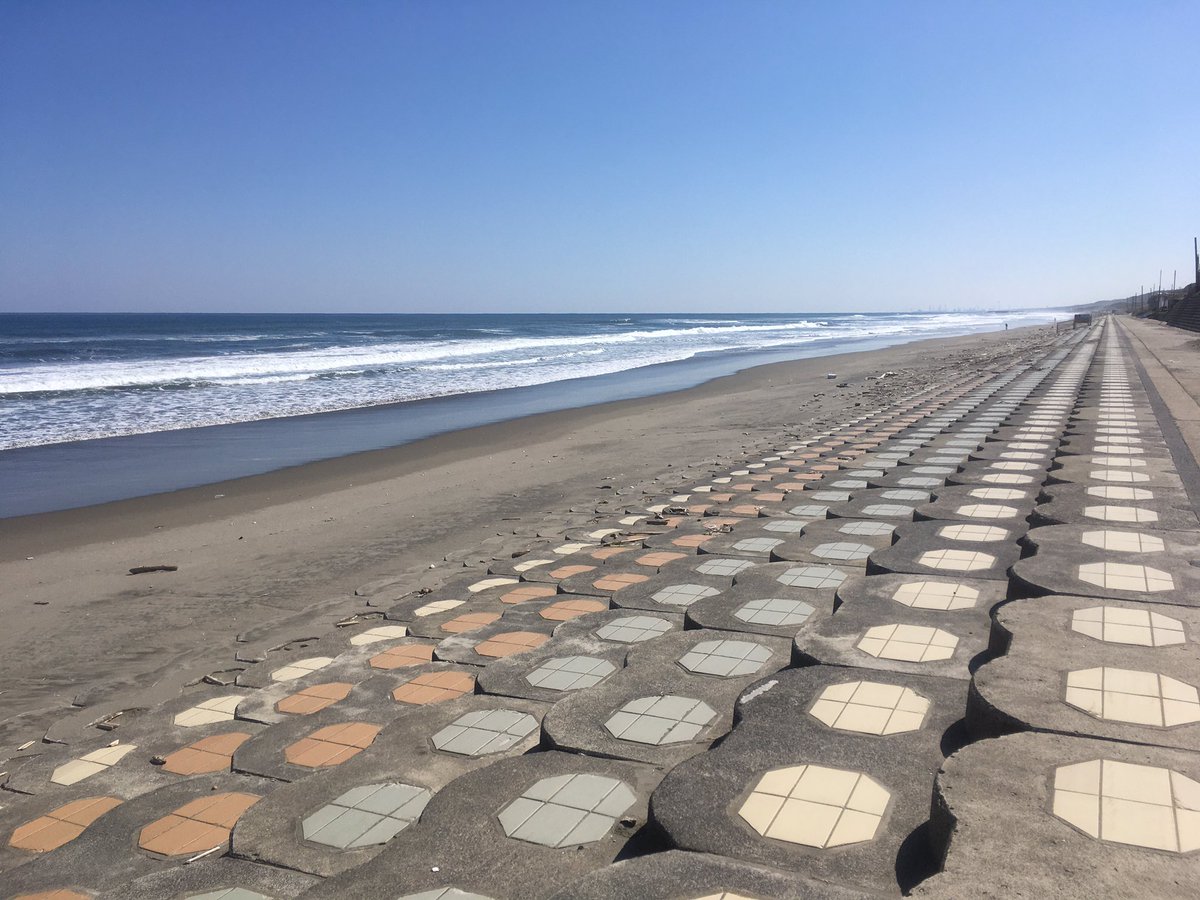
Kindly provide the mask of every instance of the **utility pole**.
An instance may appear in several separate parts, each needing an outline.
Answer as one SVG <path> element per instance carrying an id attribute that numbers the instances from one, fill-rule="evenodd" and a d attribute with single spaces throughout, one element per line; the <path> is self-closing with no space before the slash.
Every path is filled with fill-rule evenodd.
<path id="1" fill-rule="evenodd" d="M 1200 284 L 1200 249 L 1197 248 L 1197 238 L 1194 237 L 1195 270 L 1195 283 Z"/>

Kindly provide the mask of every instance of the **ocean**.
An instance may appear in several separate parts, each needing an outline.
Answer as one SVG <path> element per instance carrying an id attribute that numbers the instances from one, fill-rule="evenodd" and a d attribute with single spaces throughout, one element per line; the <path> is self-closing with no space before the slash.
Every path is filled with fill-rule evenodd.
<path id="1" fill-rule="evenodd" d="M 366 407 L 458 394 L 500 390 L 614 373 L 709 354 L 839 348 L 870 338 L 909 339 L 999 327 L 1006 320 L 1016 325 L 1046 317 L 991 314 L 769 315 L 100 315 L 0 315 L 0 450 Z"/>
<path id="2" fill-rule="evenodd" d="M 1024 311 L 1018 313 L 506 315 L 0 314 L 0 517 L 64 508 L 217 481 L 363 450 L 375 449 L 458 428 L 539 412 L 678 389 L 761 363 L 883 346 L 918 339 L 1048 322 L 1052 312 Z"/>

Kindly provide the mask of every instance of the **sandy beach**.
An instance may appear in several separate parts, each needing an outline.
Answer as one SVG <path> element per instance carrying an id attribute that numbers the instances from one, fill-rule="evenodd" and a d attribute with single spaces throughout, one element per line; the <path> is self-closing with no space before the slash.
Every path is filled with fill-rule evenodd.
<path id="1" fill-rule="evenodd" d="M 232 669 L 269 647 L 319 636 L 348 615 L 370 610 L 371 594 L 388 601 L 444 577 L 473 551 L 500 555 L 538 531 L 557 534 L 590 518 L 597 503 L 618 495 L 630 500 L 645 491 L 657 493 L 774 442 L 844 420 L 860 405 L 872 409 L 893 398 L 1000 366 L 1017 350 L 1049 341 L 1054 329 L 1042 327 L 915 342 L 886 349 L 761 366 L 684 391 L 529 417 L 230 482 L 70 511 L 0 520 L 0 601 L 7 626 L 0 635 L 0 739 L 10 748 L 55 730 L 85 725 L 113 710 L 156 702 L 192 680 Z M 174 565 L 179 570 L 130 576 L 130 567 Z"/>

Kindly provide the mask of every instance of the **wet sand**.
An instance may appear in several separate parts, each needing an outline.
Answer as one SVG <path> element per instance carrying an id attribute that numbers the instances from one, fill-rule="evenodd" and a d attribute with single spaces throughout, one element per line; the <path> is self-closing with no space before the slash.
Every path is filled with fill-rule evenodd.
<path id="1" fill-rule="evenodd" d="M 949 383 L 961 373 L 988 371 L 1019 348 L 1050 339 L 1052 326 L 915 342 L 891 348 L 761 366 L 683 391 L 544 414 L 450 433 L 387 450 L 368 452 L 204 487 L 56 513 L 0 520 L 0 615 L 0 742 L 7 748 L 94 720 L 113 709 L 155 702 L 189 681 L 229 668 L 267 647 L 317 636 L 347 615 L 369 610 L 369 602 L 398 596 L 469 560 L 460 550 L 481 546 L 499 556 L 542 529 L 557 532 L 588 521 L 597 502 L 616 496 L 632 505 L 646 492 L 665 497 L 673 487 L 729 460 L 815 430 L 935 383 Z M 130 576 L 131 566 L 174 565 L 179 570 Z"/>

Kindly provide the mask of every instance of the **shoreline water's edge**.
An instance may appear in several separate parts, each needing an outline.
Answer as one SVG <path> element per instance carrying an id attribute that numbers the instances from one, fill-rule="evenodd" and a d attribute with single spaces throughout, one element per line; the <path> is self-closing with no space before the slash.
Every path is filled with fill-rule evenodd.
<path id="1" fill-rule="evenodd" d="M 890 336 L 795 350 L 703 354 L 692 359 L 650 365 L 603 375 L 504 389 L 483 391 L 260 420 L 11 449 L 0 451 L 0 482 L 8 486 L 0 495 L 0 520 L 85 507 L 216 484 L 363 453 L 391 449 L 444 434 L 543 414 L 671 394 L 769 365 L 879 350 L 990 332 L 979 330 L 899 342 Z"/>

